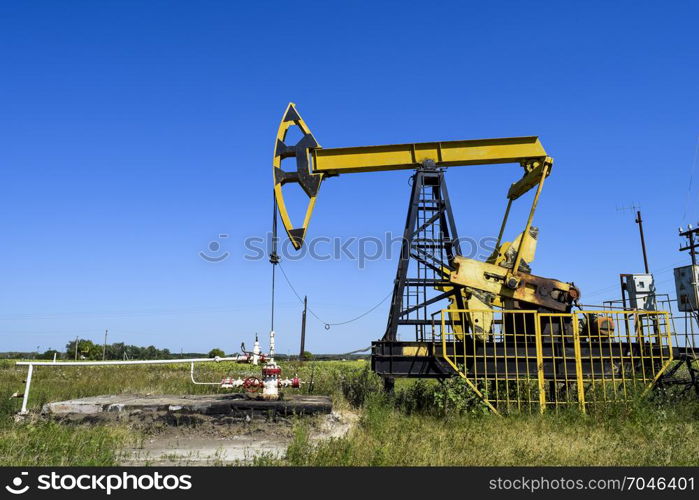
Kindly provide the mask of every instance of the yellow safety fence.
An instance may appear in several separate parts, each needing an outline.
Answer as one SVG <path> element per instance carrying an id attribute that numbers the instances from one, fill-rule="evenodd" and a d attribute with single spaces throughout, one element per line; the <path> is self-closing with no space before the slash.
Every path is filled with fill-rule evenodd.
<path id="1" fill-rule="evenodd" d="M 501 310 L 446 309 L 435 313 L 434 343 L 441 346 L 441 356 L 466 382 L 477 395 L 496 413 L 537 410 L 543 412 L 548 409 L 575 405 L 584 413 L 589 405 L 629 401 L 647 393 L 673 360 L 669 316 L 667 312 L 643 311 L 584 311 L 565 314 L 539 313 L 535 311 Z"/>

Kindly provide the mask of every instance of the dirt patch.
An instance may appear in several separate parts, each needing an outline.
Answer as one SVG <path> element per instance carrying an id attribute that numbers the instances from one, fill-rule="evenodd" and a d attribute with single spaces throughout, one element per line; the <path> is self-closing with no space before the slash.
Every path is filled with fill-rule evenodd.
<path id="1" fill-rule="evenodd" d="M 140 446 L 123 450 L 122 465 L 192 466 L 245 464 L 257 457 L 282 458 L 293 437 L 293 422 L 289 420 L 278 421 L 235 423 L 224 425 L 210 423 L 193 426 L 165 426 L 149 429 Z M 308 418 L 310 425 L 310 439 L 314 441 L 341 437 L 347 434 L 358 420 L 358 414 L 344 410 L 329 414 Z"/>

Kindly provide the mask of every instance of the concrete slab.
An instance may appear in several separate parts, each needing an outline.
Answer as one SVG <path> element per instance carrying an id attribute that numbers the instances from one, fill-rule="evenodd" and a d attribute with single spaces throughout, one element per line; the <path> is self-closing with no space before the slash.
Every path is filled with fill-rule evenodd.
<path id="1" fill-rule="evenodd" d="M 162 420 L 172 423 L 186 423 L 188 419 L 199 418 L 249 421 L 253 419 L 261 419 L 265 420 L 289 417 L 295 415 L 329 414 L 332 410 L 332 402 L 328 396 L 290 395 L 279 401 L 261 400 L 247 394 L 235 393 L 233 394 L 198 395 L 138 395 L 132 394 L 104 395 L 50 403 L 43 405 L 42 413 L 49 416 L 74 420 L 104 420 L 115 419 Z"/>

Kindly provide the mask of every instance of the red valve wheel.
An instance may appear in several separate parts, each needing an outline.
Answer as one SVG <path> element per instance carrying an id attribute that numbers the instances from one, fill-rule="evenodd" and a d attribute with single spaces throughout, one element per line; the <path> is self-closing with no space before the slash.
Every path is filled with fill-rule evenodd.
<path id="1" fill-rule="evenodd" d="M 263 367 L 262 370 L 263 375 L 267 376 L 272 375 L 281 375 L 281 371 L 282 372 L 280 367 Z"/>
<path id="2" fill-rule="evenodd" d="M 243 384 L 243 388 L 248 392 L 258 392 L 262 386 L 262 381 L 256 377 L 252 376 L 244 379 Z"/>

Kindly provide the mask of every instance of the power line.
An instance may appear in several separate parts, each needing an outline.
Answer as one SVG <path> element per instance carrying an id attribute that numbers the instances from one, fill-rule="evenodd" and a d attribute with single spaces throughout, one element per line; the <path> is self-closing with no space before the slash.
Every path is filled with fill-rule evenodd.
<path id="1" fill-rule="evenodd" d="M 345 356 L 359 353 L 369 351 L 371 348 L 371 346 L 361 349 L 358 349 L 350 352 L 338 354 L 338 356 Z"/>
<path id="2" fill-rule="evenodd" d="M 598 295 L 612 289 L 619 287 L 619 284 L 613 285 L 598 289 L 591 292 L 588 292 L 584 294 L 585 297 L 589 297 Z M 682 262 L 678 262 L 665 267 L 659 269 L 652 274 L 658 275 L 684 263 L 683 260 Z M 655 284 L 665 283 L 672 280 L 672 278 L 670 279 L 661 281 Z"/>
<path id="3" fill-rule="evenodd" d="M 693 182 L 693 178 L 699 156 L 699 135 L 697 138 L 692 165 L 690 169 L 690 177 L 688 187 L 682 219 L 685 222 L 689 205 L 692 186 Z"/>
<path id="4" fill-rule="evenodd" d="M 394 293 L 391 291 L 375 305 L 363 313 L 351 319 L 345 321 L 332 323 L 325 321 L 321 318 L 309 307 L 308 312 L 324 325 L 325 329 L 330 329 L 330 326 L 338 326 L 348 324 L 361 319 L 375 310 L 380 306 Z M 286 282 L 302 305 L 304 301 L 291 282 L 282 265 L 279 262 L 278 265 Z"/>

